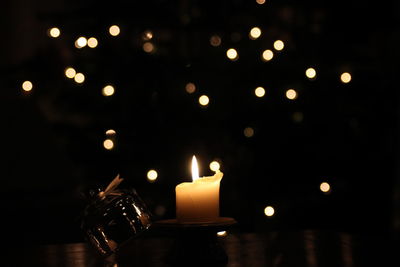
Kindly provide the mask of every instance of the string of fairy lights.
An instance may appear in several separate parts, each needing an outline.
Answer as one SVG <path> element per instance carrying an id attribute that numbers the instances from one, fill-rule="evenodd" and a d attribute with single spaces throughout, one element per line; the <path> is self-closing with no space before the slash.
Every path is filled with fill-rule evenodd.
<path id="1" fill-rule="evenodd" d="M 263 62 L 270 62 L 280 53 L 285 50 L 285 41 L 277 39 L 273 43 L 273 48 L 260 51 L 260 60 Z M 141 33 L 141 37 L 143 41 L 142 46 L 143 51 L 150 54 L 154 52 L 156 48 L 154 41 L 154 33 L 150 30 L 146 30 Z M 75 49 L 83 49 L 87 47 L 94 50 L 99 44 L 99 40 L 93 36 L 88 37 L 80 36 L 74 42 Z M 84 83 L 86 78 L 84 73 L 71 66 L 66 66 L 64 73 L 65 77 L 73 81 L 78 84 Z M 115 149 L 115 143 L 117 136 L 115 129 L 107 129 L 104 134 L 103 148 L 107 150 L 111 150 Z M 259 26 L 254 26 L 248 32 L 248 38 L 253 41 L 262 37 L 263 31 Z M 317 69 L 313 66 L 305 66 L 304 74 L 309 81 L 315 81 L 317 78 Z M 238 61 L 240 57 L 238 50 L 232 46 L 224 52 L 228 60 L 233 61 Z M 116 89 L 113 84 L 105 84 L 101 90 L 101 94 L 105 97 L 109 97 L 115 94 Z M 299 96 L 299 92 L 294 88 L 287 88 L 283 97 L 291 101 L 295 101 Z M 209 39 L 209 44 L 214 47 L 220 47 L 222 43 L 222 37 L 216 34 L 212 34 Z M 159 177 L 158 171 L 154 169 L 147 170 L 147 181 L 150 183 L 155 183 Z M 121 29 L 119 25 L 109 25 L 107 33 L 112 37 L 117 37 L 121 34 Z M 61 28 L 53 27 L 47 30 L 47 35 L 51 38 L 59 38 L 62 34 Z M 203 94 L 198 97 L 198 102 L 201 107 L 207 107 L 211 102 L 210 96 Z M 348 72 L 343 72 L 338 74 L 340 81 L 345 84 L 351 82 L 353 76 Z M 252 91 L 257 98 L 264 98 L 267 93 L 265 87 L 258 86 Z M 322 181 L 319 186 L 319 190 L 324 194 L 329 194 L 331 191 L 331 185 L 326 181 Z M 34 89 L 34 84 L 29 79 L 22 82 L 22 90 L 27 93 Z M 192 82 L 187 82 L 184 88 L 188 94 L 194 94 L 197 90 L 196 84 Z M 263 211 L 266 217 L 272 217 L 275 213 L 275 208 L 270 205 L 266 205 Z M 244 127 L 243 134 L 246 138 L 250 138 L 254 136 L 255 132 L 254 127 Z M 221 166 L 220 160 L 215 160 L 209 163 L 209 169 L 213 171 L 219 170 Z M 293 117 L 294 121 L 299 122 L 303 121 L 303 114 L 300 112 L 294 112 Z M 256 0 L 257 4 L 261 5 L 265 4 L 266 0 Z M 225 231 L 218 233 L 219 236 L 227 235 Z"/>

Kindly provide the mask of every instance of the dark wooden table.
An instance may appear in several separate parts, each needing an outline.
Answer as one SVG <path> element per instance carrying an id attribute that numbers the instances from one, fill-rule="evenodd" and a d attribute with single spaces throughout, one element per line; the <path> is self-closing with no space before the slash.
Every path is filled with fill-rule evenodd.
<path id="1" fill-rule="evenodd" d="M 392 261 L 396 258 L 396 253 L 400 253 L 387 236 L 373 233 L 361 234 L 352 234 L 330 231 L 306 230 L 302 231 L 286 231 L 259 233 L 244 233 L 234 232 L 218 239 L 228 256 L 228 263 L 222 266 L 231 267 L 276 267 L 293 266 L 347 267 L 370 266 L 382 267 L 391 266 L 400 266 Z M 64 266 L 68 267 L 107 266 L 118 267 L 127 266 L 131 267 L 138 266 L 172 266 L 165 261 L 174 242 L 174 236 L 150 234 L 133 240 L 123 248 L 117 256 L 112 256 L 107 259 L 101 258 L 88 243 L 55 244 L 36 246 L 22 246 L 8 247 L 4 244 L 6 255 L 1 266 Z M 191 262 L 187 262 L 186 266 L 195 266 L 196 258 Z"/>

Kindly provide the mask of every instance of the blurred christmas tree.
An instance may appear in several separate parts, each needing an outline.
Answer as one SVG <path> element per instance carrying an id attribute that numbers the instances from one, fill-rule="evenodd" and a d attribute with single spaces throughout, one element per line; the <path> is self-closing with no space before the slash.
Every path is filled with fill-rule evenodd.
<path id="1" fill-rule="evenodd" d="M 12 68 L 5 66 L 4 86 L 10 91 L 3 106 L 13 141 L 7 145 L 7 153 L 20 157 L 28 150 L 33 171 L 19 168 L 21 161 L 11 156 L 5 176 L 15 180 L 11 187 L 23 187 L 25 191 L 48 189 L 47 194 L 58 192 L 77 192 L 93 184 L 106 183 L 118 173 L 134 186 L 159 217 L 174 217 L 174 186 L 184 180 L 190 179 L 189 160 L 194 153 L 199 157 L 202 176 L 209 174 L 208 164 L 216 159 L 226 174 L 221 189 L 221 203 L 223 213 L 236 217 L 245 230 L 274 229 L 278 227 L 329 227 L 349 229 L 363 225 L 388 226 L 390 219 L 390 188 L 393 176 L 395 99 L 387 96 L 393 93 L 390 79 L 386 75 L 390 52 L 382 50 L 380 26 L 391 22 L 391 15 L 377 25 L 366 20 L 375 10 L 367 9 L 355 19 L 356 4 L 343 8 L 315 3 L 244 1 L 223 1 L 219 2 L 181 1 L 174 3 L 160 0 L 136 3 L 121 0 L 106 4 L 90 1 L 69 4 L 62 2 L 54 11 L 41 6 L 32 12 L 40 35 L 34 44 L 37 48 L 32 55 Z M 370 208 L 379 206 L 385 219 L 371 220 Z M 74 208 L 75 195 L 61 199 L 64 206 Z M 154 168 L 158 174 L 157 180 L 149 182 L 145 173 Z M 271 217 L 264 216 L 264 208 L 271 204 L 277 213 Z M 328 182 L 331 189 L 324 193 L 319 189 L 321 182 Z M 24 81 L 30 81 L 33 86 L 23 89 L 18 89 Z M 29 146 L 14 144 L 27 139 Z M 46 155 L 42 160 L 35 155 L 40 151 Z M 385 29 L 388 35 L 395 30 L 393 26 Z M 378 177 L 387 177 L 386 181 L 377 182 Z M 210 102 L 201 104 L 204 96 Z"/>

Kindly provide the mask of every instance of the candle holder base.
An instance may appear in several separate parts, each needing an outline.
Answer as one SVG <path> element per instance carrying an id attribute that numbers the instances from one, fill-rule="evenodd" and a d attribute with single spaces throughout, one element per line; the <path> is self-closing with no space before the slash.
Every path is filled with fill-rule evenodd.
<path id="1" fill-rule="evenodd" d="M 181 223 L 176 219 L 161 220 L 154 222 L 153 226 L 163 231 L 174 234 L 174 242 L 167 255 L 166 262 L 175 266 L 224 266 L 228 261 L 228 257 L 224 249 L 218 241 L 217 232 L 226 230 L 231 226 L 237 223 L 233 218 L 225 217 L 218 217 L 214 222 L 200 223 Z"/>

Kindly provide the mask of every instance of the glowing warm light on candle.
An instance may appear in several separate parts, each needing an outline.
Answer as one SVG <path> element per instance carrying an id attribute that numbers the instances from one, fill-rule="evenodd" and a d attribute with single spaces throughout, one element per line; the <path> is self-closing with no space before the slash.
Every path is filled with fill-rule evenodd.
<path id="1" fill-rule="evenodd" d="M 207 106 L 209 103 L 209 97 L 205 95 L 203 95 L 199 97 L 199 101 L 200 105 L 205 106 Z"/>
<path id="2" fill-rule="evenodd" d="M 112 150 L 114 147 L 114 142 L 110 139 L 106 139 L 105 141 L 104 139 L 103 146 L 104 148 L 108 150 Z"/>
<path id="3" fill-rule="evenodd" d="M 262 87 L 257 87 L 255 90 L 255 95 L 260 98 L 264 96 L 265 94 L 265 89 Z"/>
<path id="4" fill-rule="evenodd" d="M 274 55 L 272 50 L 266 49 L 268 50 L 264 50 L 262 54 L 262 57 L 263 61 L 270 61 L 273 57 Z"/>
<path id="5" fill-rule="evenodd" d="M 251 127 L 246 127 L 243 132 L 245 136 L 246 137 L 248 138 L 253 137 L 254 133 L 254 129 Z"/>
<path id="6" fill-rule="evenodd" d="M 346 72 L 345 72 L 341 74 L 340 78 L 343 83 L 348 83 L 350 82 L 352 78 L 350 73 Z"/>
<path id="7" fill-rule="evenodd" d="M 149 182 L 153 182 L 157 179 L 158 175 L 157 171 L 153 169 L 152 169 L 148 171 L 147 174 L 147 178 Z"/>
<path id="8" fill-rule="evenodd" d="M 293 100 L 297 98 L 298 96 L 297 92 L 293 89 L 288 89 L 286 92 L 286 97 L 291 100 Z"/>
<path id="9" fill-rule="evenodd" d="M 143 35 L 143 40 L 148 41 L 152 39 L 153 38 L 153 34 L 152 31 L 148 30 L 144 32 Z"/>
<path id="10" fill-rule="evenodd" d="M 305 73 L 307 77 L 307 78 L 312 79 L 314 79 L 316 76 L 316 70 L 313 68 L 311 67 L 307 69 Z"/>
<path id="11" fill-rule="evenodd" d="M 195 92 L 196 91 L 196 87 L 194 83 L 189 82 L 189 83 L 186 84 L 185 89 L 187 93 L 191 94 Z"/>
<path id="12" fill-rule="evenodd" d="M 221 45 L 221 39 L 218 35 L 215 35 L 211 36 L 210 40 L 210 44 L 215 47 L 216 47 L 220 45 Z"/>
<path id="13" fill-rule="evenodd" d="M 75 82 L 78 83 L 83 83 L 85 79 L 85 78 L 84 74 L 80 73 L 76 73 L 76 75 L 74 77 Z"/>
<path id="14" fill-rule="evenodd" d="M 275 212 L 274 208 L 271 206 L 267 206 L 264 210 L 264 214 L 269 217 L 273 216 Z"/>
<path id="15" fill-rule="evenodd" d="M 257 4 L 261 5 L 265 3 L 267 1 L 263 0 L 256 0 Z"/>
<path id="16" fill-rule="evenodd" d="M 238 55 L 237 51 L 233 48 L 231 48 L 227 50 L 226 54 L 227 56 L 230 60 L 234 61 L 238 59 Z"/>
<path id="17" fill-rule="evenodd" d="M 109 31 L 110 35 L 114 36 L 118 36 L 120 34 L 120 30 L 119 26 L 115 25 L 113 25 L 109 27 Z"/>
<path id="18" fill-rule="evenodd" d="M 142 47 L 144 51 L 148 53 L 152 53 L 154 50 L 154 45 L 150 42 L 146 42 L 142 45 L 144 46 Z"/>
<path id="19" fill-rule="evenodd" d="M 227 236 L 227 231 L 219 231 L 218 233 L 217 231 L 217 236 L 224 237 L 222 236 Z"/>
<path id="20" fill-rule="evenodd" d="M 33 87 L 33 86 L 32 82 L 28 81 L 24 81 L 22 84 L 22 89 L 27 92 L 31 91 Z"/>
<path id="21" fill-rule="evenodd" d="M 91 48 L 93 48 L 97 47 L 98 43 L 98 40 L 94 37 L 90 37 L 87 41 L 87 45 Z"/>
<path id="22" fill-rule="evenodd" d="M 87 44 L 87 39 L 84 37 L 79 37 L 75 42 L 75 47 L 80 49 L 81 48 L 85 47 Z"/>
<path id="23" fill-rule="evenodd" d="M 192 157 L 192 182 L 184 182 L 179 184 L 175 187 L 176 197 L 176 215 L 179 222 L 189 223 L 208 222 L 215 221 L 219 216 L 219 196 L 220 182 L 223 176 L 222 172 L 218 171 L 212 176 L 208 176 L 199 178 L 198 166 L 197 161 L 195 156 Z"/>
<path id="24" fill-rule="evenodd" d="M 279 51 L 283 50 L 284 46 L 284 42 L 280 40 L 276 40 L 273 45 L 275 50 Z"/>
<path id="25" fill-rule="evenodd" d="M 76 73 L 75 69 L 71 67 L 69 67 L 65 69 L 65 75 L 66 77 L 71 79 L 75 77 Z"/>
<path id="26" fill-rule="evenodd" d="M 211 170 L 215 172 L 219 170 L 220 170 L 220 166 L 219 162 L 215 161 L 212 161 L 209 165 L 210 170 Z"/>
<path id="27" fill-rule="evenodd" d="M 253 40 L 254 40 L 258 39 L 261 35 L 262 33 L 260 28 L 258 27 L 254 27 L 250 30 L 249 34 L 249 38 Z"/>
<path id="28" fill-rule="evenodd" d="M 109 85 L 105 86 L 102 90 L 102 94 L 105 96 L 110 96 L 114 94 L 115 93 L 115 89 L 112 85 Z"/>
<path id="29" fill-rule="evenodd" d="M 198 179 L 199 179 L 199 173 L 198 164 L 195 156 L 193 156 L 192 159 L 191 167 L 192 177 L 192 181 L 194 181 Z"/>
<path id="30" fill-rule="evenodd" d="M 111 136 L 116 134 L 116 131 L 112 129 L 110 129 L 105 132 L 105 133 L 107 136 Z"/>
<path id="31" fill-rule="evenodd" d="M 325 193 L 328 193 L 329 192 L 331 188 L 329 184 L 330 183 L 324 182 L 323 181 L 320 185 L 320 190 Z"/>
<path id="32" fill-rule="evenodd" d="M 59 37 L 61 32 L 59 28 L 56 27 L 52 27 L 54 28 L 49 29 L 48 33 L 50 37 L 56 38 Z"/>

